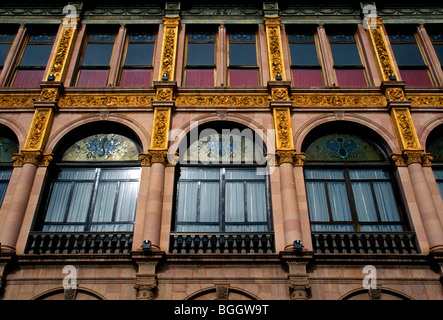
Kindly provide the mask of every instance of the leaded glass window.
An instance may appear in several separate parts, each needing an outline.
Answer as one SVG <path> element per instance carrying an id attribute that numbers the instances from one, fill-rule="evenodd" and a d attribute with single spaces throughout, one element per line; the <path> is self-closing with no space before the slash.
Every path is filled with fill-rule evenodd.
<path id="1" fill-rule="evenodd" d="M 255 136 L 252 130 L 228 129 L 204 129 L 199 131 L 199 138 L 192 142 L 188 148 L 183 151 L 178 168 L 179 174 L 177 181 L 174 232 L 266 232 L 272 230 L 268 173 L 265 166 L 264 149 L 261 139 Z"/>
<path id="2" fill-rule="evenodd" d="M 304 172 L 309 211 L 312 231 L 345 232 L 396 232 L 405 230 L 406 225 L 402 217 L 399 199 L 388 163 L 381 149 L 374 143 L 357 135 L 336 133 L 323 136 L 313 141 L 306 149 L 306 163 Z"/>
<path id="3" fill-rule="evenodd" d="M 135 142 L 125 136 L 110 133 L 91 135 L 72 144 L 61 156 L 59 161 L 51 174 L 51 182 L 48 189 L 44 209 L 44 218 L 39 227 L 42 231 L 51 232 L 74 232 L 89 231 L 93 232 L 124 231 L 132 231 L 134 222 L 138 195 L 140 175 L 140 168 L 135 164 L 138 159 L 139 152 Z"/>

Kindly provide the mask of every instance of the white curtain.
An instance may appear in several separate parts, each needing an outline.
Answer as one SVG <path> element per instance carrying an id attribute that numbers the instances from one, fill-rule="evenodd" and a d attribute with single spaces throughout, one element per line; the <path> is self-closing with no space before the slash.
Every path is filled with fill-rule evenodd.
<path id="1" fill-rule="evenodd" d="M 12 169 L 1 169 L 0 172 L 0 181 L 1 179 L 0 186 L 0 207 L 1 207 L 9 182 L 10 179 L 12 174 Z"/>
<path id="2" fill-rule="evenodd" d="M 311 221 L 318 222 L 325 221 L 329 221 L 326 192 L 324 186 L 324 182 L 306 182 L 306 189 L 308 201 L 308 205 L 310 217 Z"/>

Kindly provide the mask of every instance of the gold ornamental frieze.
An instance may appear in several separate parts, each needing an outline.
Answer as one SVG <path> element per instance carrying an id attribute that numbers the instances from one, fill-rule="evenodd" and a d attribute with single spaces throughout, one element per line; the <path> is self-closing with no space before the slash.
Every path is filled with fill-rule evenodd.
<path id="1" fill-rule="evenodd" d="M 163 34 L 162 51 L 160 61 L 160 65 L 159 82 L 163 79 L 173 81 L 175 76 L 175 67 L 177 47 L 178 37 L 178 33 L 180 18 L 173 18 L 163 17 L 164 25 Z"/>
<path id="2" fill-rule="evenodd" d="M 422 106 L 425 107 L 427 106 L 432 107 L 443 107 L 443 95 L 431 95 L 428 94 L 424 95 L 411 95 L 407 94 L 407 100 L 408 98 L 411 102 L 411 106 L 418 107 Z"/>
<path id="3" fill-rule="evenodd" d="M 294 147 L 292 135 L 292 126 L 291 121 L 290 112 L 289 108 L 277 108 L 277 107 L 273 109 L 273 115 L 274 123 L 276 138 L 276 150 L 294 150 Z"/>
<path id="4" fill-rule="evenodd" d="M 404 150 L 421 150 L 421 148 L 415 128 L 412 119 L 410 112 L 408 108 L 392 108 L 390 112 L 391 112 L 391 118 L 393 122 L 395 130 L 396 130 L 401 149 Z"/>
<path id="5" fill-rule="evenodd" d="M 268 95 L 252 95 L 248 94 L 242 95 L 209 95 L 184 95 L 177 94 L 175 101 L 175 105 L 178 107 L 218 107 L 265 107 L 269 106 L 269 99 Z"/>
<path id="6" fill-rule="evenodd" d="M 297 94 L 290 97 L 293 102 L 291 106 L 296 107 L 365 107 L 379 107 L 386 106 L 387 101 L 385 97 L 381 94 L 373 95 L 357 94 L 351 95 L 337 94 L 333 95 L 329 94 L 319 94 L 299 95 Z"/>
<path id="7" fill-rule="evenodd" d="M 13 107 L 32 107 L 34 106 L 33 101 L 39 99 L 39 95 L 23 95 L 15 94 L 11 95 L 9 94 L 7 95 L 0 95 L 0 107 L 4 108 Z"/>
<path id="8" fill-rule="evenodd" d="M 57 44 L 55 52 L 53 56 L 47 76 L 52 74 L 54 81 L 63 81 L 66 73 L 67 66 L 67 62 L 69 59 L 71 54 L 74 41 L 76 36 L 77 30 L 76 28 L 67 28 L 63 27 L 61 33 L 60 37 Z"/>
<path id="9" fill-rule="evenodd" d="M 67 94 L 61 96 L 58 102 L 58 107 L 135 107 L 152 106 L 152 101 L 156 96 L 152 94 L 150 95 L 138 95 L 121 95 L 107 94 L 95 95 L 81 94 L 83 95 L 75 94 Z"/>
<path id="10" fill-rule="evenodd" d="M 168 147 L 168 137 L 170 122 L 171 112 L 171 108 L 162 108 L 156 107 L 154 113 L 154 124 L 152 132 L 151 145 L 151 149 L 156 150 L 166 150 Z"/>

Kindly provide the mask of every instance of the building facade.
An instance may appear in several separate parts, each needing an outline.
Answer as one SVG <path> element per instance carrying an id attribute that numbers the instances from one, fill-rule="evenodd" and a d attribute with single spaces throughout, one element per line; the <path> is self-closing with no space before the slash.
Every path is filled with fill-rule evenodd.
<path id="1" fill-rule="evenodd" d="M 58 4 L 15 2 L 0 7 L 0 135 L 1 141 L 0 280 L 1 300 L 59 299 L 256 300 L 443 299 L 443 34 L 443 6 L 424 3 L 399 5 L 372 2 L 306 3 L 282 1 L 238 4 L 187 2 L 129 3 L 114 5 L 99 1 Z"/>

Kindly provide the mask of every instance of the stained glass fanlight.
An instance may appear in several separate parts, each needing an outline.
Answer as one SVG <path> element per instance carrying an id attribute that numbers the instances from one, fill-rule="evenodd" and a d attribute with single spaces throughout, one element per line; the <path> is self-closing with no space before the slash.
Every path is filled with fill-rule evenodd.
<path id="1" fill-rule="evenodd" d="M 116 134 L 96 134 L 80 140 L 67 149 L 62 157 L 62 161 L 135 161 L 139 159 L 139 151 L 134 141 L 124 136 Z"/>
<path id="2" fill-rule="evenodd" d="M 0 162 L 10 162 L 12 161 L 12 157 L 14 153 L 18 153 L 18 148 L 17 144 L 13 141 L 5 137 L 0 137 Z"/>
<path id="3" fill-rule="evenodd" d="M 306 159 L 310 161 L 320 161 L 343 162 L 374 161 L 383 161 L 385 158 L 379 149 L 375 145 L 356 135 L 334 133 L 320 137 L 313 142 L 309 146 L 305 151 Z"/>
<path id="4" fill-rule="evenodd" d="M 432 154 L 433 160 L 433 162 L 442 162 L 443 160 L 443 136 L 432 141 L 429 145 L 427 149 L 428 152 Z"/>
<path id="5" fill-rule="evenodd" d="M 214 134 L 207 135 L 192 143 L 188 149 L 183 159 L 185 162 L 206 163 L 210 163 L 214 164 L 221 163 L 227 164 L 256 163 L 263 159 L 263 152 L 262 148 L 254 143 L 253 138 L 243 134 L 221 133 L 212 133 Z"/>

